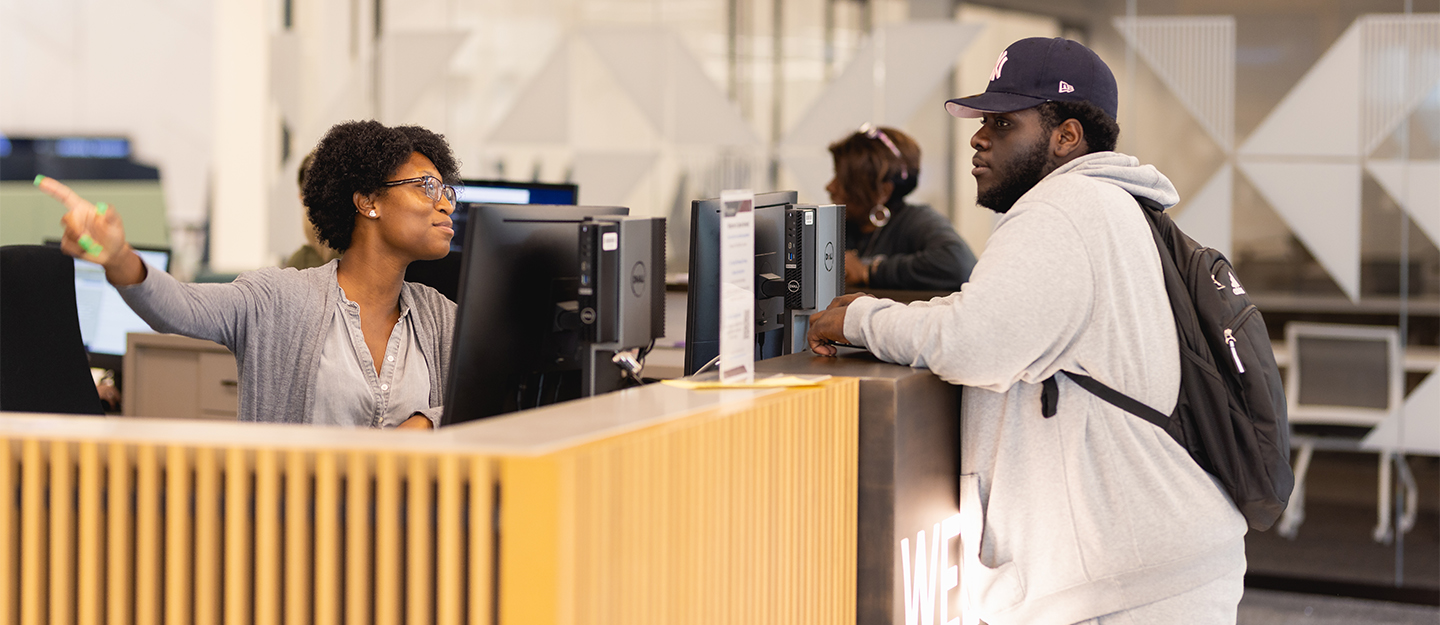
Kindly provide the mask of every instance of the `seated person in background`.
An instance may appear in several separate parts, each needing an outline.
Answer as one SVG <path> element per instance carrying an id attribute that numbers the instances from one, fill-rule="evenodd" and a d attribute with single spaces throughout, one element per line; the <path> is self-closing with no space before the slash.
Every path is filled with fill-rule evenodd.
<path id="1" fill-rule="evenodd" d="M 128 304 L 156 330 L 215 341 L 235 352 L 240 379 L 239 416 L 241 420 L 374 427 L 430 428 L 440 420 L 452 340 L 456 305 L 429 287 L 402 281 L 411 261 L 444 257 L 453 236 L 454 189 L 443 182 L 457 178 L 459 168 L 444 137 L 416 126 L 387 127 L 375 121 L 345 122 L 330 129 L 317 147 L 304 190 L 304 203 L 322 241 L 345 255 L 320 267 L 306 270 L 267 268 L 245 273 L 229 284 L 183 284 L 164 272 L 147 267 L 126 241 L 118 211 L 93 205 L 54 179 L 36 178 L 41 189 L 66 205 L 62 249 L 70 255 L 100 264 Z"/>
<path id="2" fill-rule="evenodd" d="M 848 285 L 903 290 L 958 291 L 968 279 L 976 261 L 974 253 L 956 232 L 950 222 L 928 206 L 906 204 L 904 198 L 917 187 L 920 170 L 920 148 L 911 138 L 896 129 L 874 127 L 866 123 L 860 130 L 829 146 L 834 162 L 834 177 L 825 187 L 833 202 L 846 206 L 846 281 Z"/>
<path id="3" fill-rule="evenodd" d="M 339 257 L 340 253 L 319 242 L 314 224 L 310 221 L 307 210 L 305 214 L 303 227 L 306 243 L 297 249 L 285 262 L 283 266 L 298 269 L 304 269 L 321 266 Z M 304 206 L 303 191 L 308 171 L 313 161 L 314 153 L 313 151 L 303 158 L 299 166 L 297 180 L 303 210 Z"/>

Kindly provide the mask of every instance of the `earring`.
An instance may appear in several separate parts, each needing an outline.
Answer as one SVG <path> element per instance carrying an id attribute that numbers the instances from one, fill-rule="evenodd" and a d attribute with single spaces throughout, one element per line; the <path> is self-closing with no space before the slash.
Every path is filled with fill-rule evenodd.
<path id="1" fill-rule="evenodd" d="M 891 217 L 891 210 L 883 204 L 875 207 L 869 212 L 868 216 L 869 222 L 877 228 L 881 228 L 888 224 Z"/>
<path id="2" fill-rule="evenodd" d="M 368 216 L 372 218 L 378 217 L 376 211 L 372 209 L 368 212 Z"/>

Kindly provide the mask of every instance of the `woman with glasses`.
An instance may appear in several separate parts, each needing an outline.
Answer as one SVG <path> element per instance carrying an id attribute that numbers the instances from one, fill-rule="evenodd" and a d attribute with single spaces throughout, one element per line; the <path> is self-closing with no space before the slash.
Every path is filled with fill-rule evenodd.
<path id="1" fill-rule="evenodd" d="M 240 378 L 240 419 L 366 427 L 431 428 L 440 421 L 456 305 L 431 288 L 402 280 L 410 262 L 445 257 L 454 233 L 450 216 L 455 207 L 455 190 L 443 181 L 458 178 L 458 166 L 444 138 L 415 126 L 387 127 L 375 121 L 341 123 L 329 130 L 316 149 L 302 193 L 319 240 L 345 255 L 320 267 L 302 270 L 267 268 L 245 273 L 229 284 L 186 284 L 145 265 L 127 243 L 119 214 L 104 204 L 91 204 L 54 179 L 37 177 L 36 185 L 66 206 L 62 247 L 69 255 L 99 263 L 128 304 L 156 330 L 212 340 L 235 352 Z"/>
<path id="2" fill-rule="evenodd" d="M 975 255 L 946 219 L 928 206 L 907 204 L 904 199 L 917 185 L 920 172 L 920 148 L 910 137 L 895 129 L 865 124 L 860 130 L 828 146 L 834 161 L 834 177 L 826 186 L 832 202 L 846 206 L 846 280 L 848 285 L 882 289 L 941 291 L 958 291 L 968 279 L 976 261 Z"/>

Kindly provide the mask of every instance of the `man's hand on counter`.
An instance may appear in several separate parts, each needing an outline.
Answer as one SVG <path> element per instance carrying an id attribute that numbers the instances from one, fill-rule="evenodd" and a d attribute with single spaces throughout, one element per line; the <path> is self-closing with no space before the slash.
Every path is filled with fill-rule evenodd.
<path id="1" fill-rule="evenodd" d="M 834 343 L 845 343 L 844 328 L 846 310 L 849 304 L 859 297 L 869 297 L 863 293 L 854 293 L 835 298 L 825 310 L 810 316 L 807 340 L 812 351 L 821 356 L 834 356 L 837 352 Z"/>

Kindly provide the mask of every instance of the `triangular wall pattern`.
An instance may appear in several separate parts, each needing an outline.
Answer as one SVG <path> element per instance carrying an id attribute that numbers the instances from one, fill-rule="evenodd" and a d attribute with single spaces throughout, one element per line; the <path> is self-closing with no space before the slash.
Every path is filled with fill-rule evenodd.
<path id="1" fill-rule="evenodd" d="M 1353 302 L 1359 297 L 1361 177 L 1360 165 L 1345 163 L 1256 161 L 1241 159 L 1239 166 L 1260 193 Z"/>
<path id="2" fill-rule="evenodd" d="M 1191 17 L 1116 18 L 1113 23 L 1127 42 L 1153 70 L 1210 135 L 1227 153 L 1233 151 L 1235 87 L 1235 21 L 1233 16 L 1195 16 Z"/>
<path id="3" fill-rule="evenodd" d="M 743 118 L 737 106 L 704 71 L 700 63 L 686 46 L 672 34 L 669 38 L 670 56 L 674 96 L 672 109 L 675 119 L 672 137 L 675 143 L 728 146 L 758 146 L 761 142 L 751 125 Z"/>
<path id="4" fill-rule="evenodd" d="M 552 53 L 548 60 L 524 88 L 505 117 L 497 124 L 489 137 L 489 141 L 503 143 L 568 143 L 570 136 L 570 80 L 569 43 L 561 43 Z"/>
<path id="5" fill-rule="evenodd" d="M 1440 242 L 1440 161 L 1408 161 L 1375 159 L 1367 162 L 1366 168 L 1382 187 L 1410 216 L 1432 242 Z"/>
<path id="6" fill-rule="evenodd" d="M 1231 258 L 1232 245 L 1233 173 L 1233 169 L 1227 162 L 1197 194 L 1183 203 L 1183 208 L 1175 219 L 1176 224 L 1191 238 L 1202 244 L 1220 251 Z"/>
<path id="7" fill-rule="evenodd" d="M 1359 22 L 1355 22 L 1280 102 L 1242 145 L 1239 151 L 1242 155 L 1272 155 L 1346 157 L 1357 158 L 1361 156 L 1360 133 L 1360 68 L 1361 42 Z"/>
<path id="8" fill-rule="evenodd" d="M 788 146 L 826 146 L 869 121 L 902 127 L 926 103 L 925 99 L 948 74 L 959 56 L 981 30 L 981 26 L 948 22 L 910 22 L 886 26 L 861 45 L 841 74 L 830 83 L 790 130 L 781 143 Z M 882 49 L 878 54 L 882 63 L 877 68 L 877 48 Z"/>
<path id="9" fill-rule="evenodd" d="M 1362 447 L 1368 449 L 1388 449 L 1433 456 L 1440 455 L 1440 372 L 1432 372 L 1405 401 L 1403 409 L 1380 423 L 1361 442 Z"/>
<path id="10" fill-rule="evenodd" d="M 650 170 L 657 158 L 656 153 L 643 153 L 587 152 L 574 155 L 573 180 L 580 188 L 579 204 L 590 205 L 626 206 L 628 198 L 641 178 Z"/>
<path id="11" fill-rule="evenodd" d="M 636 28 L 632 27 L 590 31 L 585 34 L 586 38 L 616 81 L 650 122 L 658 133 L 664 133 L 667 126 L 664 119 L 666 108 L 665 79 L 670 73 L 671 58 L 667 32 L 657 28 Z"/>
<path id="12" fill-rule="evenodd" d="M 452 57 L 469 34 L 461 32 L 434 31 L 430 32 L 404 32 L 385 35 L 381 47 L 383 78 L 381 85 L 382 119 L 394 121 L 403 120 L 425 92 L 444 86 L 442 82 L 447 75 Z"/>
<path id="13" fill-rule="evenodd" d="M 861 45 L 848 65 L 823 91 L 791 129 L 781 144 L 807 147 L 824 146 L 855 130 L 864 123 L 871 121 L 874 109 L 874 91 L 875 53 L 873 41 L 867 41 Z"/>
<path id="14" fill-rule="evenodd" d="M 586 37 L 612 75 L 658 132 L 670 137 L 678 144 L 753 146 L 760 143 L 758 136 L 723 90 L 707 75 L 699 62 L 685 45 L 670 30 L 626 28 L 590 31 Z"/>
<path id="15" fill-rule="evenodd" d="M 1357 20 L 1363 34 L 1361 64 L 1363 83 L 1359 92 L 1361 99 L 1360 136 L 1364 154 L 1369 154 L 1392 133 L 1399 124 L 1416 109 L 1440 80 L 1440 14 L 1422 15 L 1369 15 Z"/>
<path id="16" fill-rule="evenodd" d="M 915 21 L 889 25 L 883 28 L 883 108 L 873 121 L 892 126 L 902 126 L 912 118 L 920 107 L 928 105 L 940 109 L 940 103 L 927 100 L 937 85 L 946 78 L 960 55 L 983 29 L 983 25 L 958 23 L 950 21 Z"/>
<path id="17" fill-rule="evenodd" d="M 781 153 L 780 162 L 795 179 L 801 202 L 829 203 L 830 199 L 825 187 L 833 175 L 833 161 L 829 154 L 822 151 L 796 150 L 792 149 Z"/>

